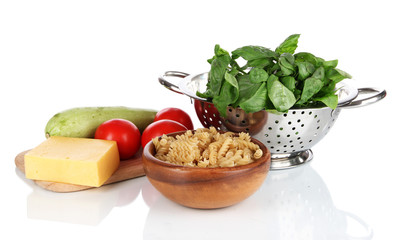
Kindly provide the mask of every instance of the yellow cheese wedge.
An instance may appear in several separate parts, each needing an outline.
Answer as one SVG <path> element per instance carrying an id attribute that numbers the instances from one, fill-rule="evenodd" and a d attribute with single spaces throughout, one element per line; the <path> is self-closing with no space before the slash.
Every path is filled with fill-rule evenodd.
<path id="1" fill-rule="evenodd" d="M 118 149 L 115 141 L 81 138 L 76 138 L 52 136 L 35 148 L 25 154 L 25 172 L 26 178 L 32 179 L 81 185 L 96 187 L 101 186 L 117 169 L 120 162 Z"/>

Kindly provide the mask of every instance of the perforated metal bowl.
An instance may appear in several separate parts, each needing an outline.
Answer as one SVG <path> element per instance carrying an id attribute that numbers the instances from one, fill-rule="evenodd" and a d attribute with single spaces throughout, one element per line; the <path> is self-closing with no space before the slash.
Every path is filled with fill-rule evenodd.
<path id="1" fill-rule="evenodd" d="M 212 103 L 195 95 L 196 91 L 204 92 L 206 88 L 206 84 L 208 80 L 208 74 L 204 73 L 195 75 L 190 75 L 186 73 L 174 71 L 169 71 L 159 77 L 159 82 L 167 88 L 175 92 L 186 95 L 193 99 L 196 113 L 201 123 L 205 127 L 213 126 L 219 130 L 238 132 L 247 132 L 253 137 L 257 139 L 267 146 L 271 153 L 271 169 L 284 169 L 294 167 L 312 160 L 313 156 L 311 148 L 321 140 L 329 131 L 333 126 L 341 110 L 345 108 L 358 107 L 364 106 L 378 101 L 386 96 L 386 91 L 374 88 L 363 88 L 357 89 L 347 84 L 343 81 L 337 84 L 338 106 L 335 110 L 327 107 L 317 108 L 295 109 L 290 109 L 287 113 L 279 114 L 269 112 L 264 110 L 253 113 L 245 113 L 242 109 L 229 107 L 227 109 L 227 117 L 222 117 Z M 179 81 L 174 83 L 174 78 Z"/>

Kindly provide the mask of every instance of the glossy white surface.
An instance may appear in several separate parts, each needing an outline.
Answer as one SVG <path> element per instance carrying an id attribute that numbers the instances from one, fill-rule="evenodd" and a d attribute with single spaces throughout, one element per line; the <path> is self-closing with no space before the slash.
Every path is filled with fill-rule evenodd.
<path id="1" fill-rule="evenodd" d="M 394 78 L 392 73 L 394 52 L 392 24 L 394 20 L 389 1 L 333 1 L 321 3 L 314 1 L 274 1 L 267 3 L 260 1 L 197 1 L 193 3 L 185 1 L 0 1 L 0 154 L 1 198 L 0 203 L 1 239 L 220 239 L 394 239 L 392 215 L 394 215 L 392 138 L 394 134 L 391 114 L 394 104 L 392 96 Z M 312 149 L 315 157 L 310 164 L 291 170 L 270 172 L 266 181 L 253 196 L 239 204 L 228 208 L 215 210 L 198 210 L 182 207 L 166 199 L 152 187 L 145 177 L 134 179 L 92 190 L 63 194 L 45 191 L 27 179 L 15 168 L 14 158 L 19 152 L 34 147 L 44 140 L 45 124 L 53 114 L 70 107 L 123 105 L 134 107 L 159 109 L 171 106 L 182 108 L 192 116 L 196 127 L 201 126 L 187 97 L 170 92 L 158 84 L 157 76 L 168 69 L 194 73 L 209 71 L 209 66 L 206 60 L 212 56 L 215 43 L 230 51 L 240 46 L 254 44 L 274 48 L 291 33 L 301 33 L 298 51 L 308 51 L 327 59 L 340 59 L 338 67 L 352 74 L 356 85 L 360 87 L 380 87 L 387 90 L 388 96 L 380 102 L 363 108 L 343 110 L 334 126 L 327 136 Z"/>

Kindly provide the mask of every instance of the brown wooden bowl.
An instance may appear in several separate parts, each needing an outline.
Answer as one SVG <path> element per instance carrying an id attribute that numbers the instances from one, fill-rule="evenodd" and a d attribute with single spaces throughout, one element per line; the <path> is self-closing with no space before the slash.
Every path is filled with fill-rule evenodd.
<path id="1" fill-rule="evenodd" d="M 252 142 L 259 145 L 263 152 L 263 156 L 252 163 L 245 165 L 233 167 L 203 168 L 182 166 L 165 162 L 154 157 L 155 153 L 155 148 L 151 140 L 145 147 L 143 154 L 143 165 L 146 176 L 152 185 L 167 198 L 182 205 L 193 208 L 206 209 L 210 209 L 226 207 L 240 202 L 252 195 L 262 184 L 265 179 L 270 168 L 271 155 L 266 146 L 257 140 L 252 138 Z M 167 135 L 172 136 L 183 134 L 185 132 L 180 132 Z"/>

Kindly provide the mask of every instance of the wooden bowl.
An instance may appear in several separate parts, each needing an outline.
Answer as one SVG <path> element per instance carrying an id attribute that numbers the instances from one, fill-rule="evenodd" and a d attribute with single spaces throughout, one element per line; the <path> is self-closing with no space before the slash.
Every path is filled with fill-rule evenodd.
<path id="1" fill-rule="evenodd" d="M 143 154 L 143 165 L 146 176 L 152 185 L 167 198 L 175 202 L 188 207 L 202 209 L 210 209 L 226 207 L 240 202 L 252 195 L 261 185 L 266 177 L 270 167 L 271 155 L 266 146 L 257 140 L 252 138 L 252 142 L 259 145 L 263 152 L 263 156 L 252 163 L 245 165 L 233 167 L 204 168 L 181 166 L 165 162 L 154 157 L 155 153 L 155 148 L 151 140 L 145 147 Z M 179 132 L 167 135 L 173 136 L 185 133 Z"/>

